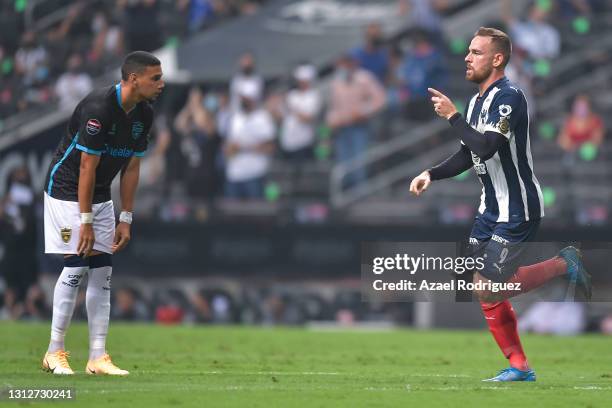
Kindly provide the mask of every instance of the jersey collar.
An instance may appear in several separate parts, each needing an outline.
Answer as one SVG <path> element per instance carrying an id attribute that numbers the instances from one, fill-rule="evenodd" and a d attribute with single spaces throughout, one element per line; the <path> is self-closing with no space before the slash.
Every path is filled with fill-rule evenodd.
<path id="1" fill-rule="evenodd" d="M 121 94 L 122 96 L 122 90 L 121 83 L 117 83 L 115 86 L 116 99 L 118 106 L 122 112 L 123 112 L 127 115 L 128 115 L 135 109 L 138 104 L 134 106 L 131 110 L 126 112 L 123 108 Z"/>
<path id="2" fill-rule="evenodd" d="M 121 109 L 123 109 L 122 105 L 121 92 L 121 83 L 117 83 L 115 87 L 116 93 L 116 98 L 118 105 Z"/>
<path id="3" fill-rule="evenodd" d="M 493 88 L 499 85 L 504 82 L 508 81 L 507 77 L 505 76 L 501 78 L 500 78 L 491 84 L 485 91 L 482 96 L 479 96 L 478 99 L 484 99 Z"/>

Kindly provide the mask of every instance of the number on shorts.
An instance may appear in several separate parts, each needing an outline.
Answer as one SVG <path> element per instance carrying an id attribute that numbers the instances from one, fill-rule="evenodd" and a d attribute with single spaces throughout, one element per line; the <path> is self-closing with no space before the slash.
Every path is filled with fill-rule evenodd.
<path id="1" fill-rule="evenodd" d="M 501 264 L 503 264 L 507 256 L 509 251 L 508 248 L 504 247 L 501 252 L 499 260 L 500 265 Z"/>

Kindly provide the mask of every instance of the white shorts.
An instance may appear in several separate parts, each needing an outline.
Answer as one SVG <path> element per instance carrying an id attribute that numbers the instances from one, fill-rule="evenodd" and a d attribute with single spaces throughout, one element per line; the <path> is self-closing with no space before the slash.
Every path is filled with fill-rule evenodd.
<path id="1" fill-rule="evenodd" d="M 78 202 L 59 200 L 49 196 L 45 191 L 44 198 L 45 253 L 72 254 L 77 254 L 77 248 L 79 240 L 80 223 L 80 211 Z M 93 225 L 95 241 L 92 249 L 102 252 L 111 254 L 115 231 L 115 216 L 113 202 L 108 201 L 92 205 L 92 210 L 94 217 Z"/>

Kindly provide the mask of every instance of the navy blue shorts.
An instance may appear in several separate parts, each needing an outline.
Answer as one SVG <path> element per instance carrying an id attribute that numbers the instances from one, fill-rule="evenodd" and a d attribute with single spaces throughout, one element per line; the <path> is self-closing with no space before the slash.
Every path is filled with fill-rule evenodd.
<path id="1" fill-rule="evenodd" d="M 484 257 L 484 268 L 479 273 L 486 278 L 494 282 L 506 282 L 512 277 L 520 266 L 529 264 L 527 257 L 528 247 L 526 243 L 534 239 L 540 224 L 540 219 L 520 222 L 491 222 L 478 215 L 475 220 L 470 236 L 468 248 L 468 256 L 474 257 Z"/>

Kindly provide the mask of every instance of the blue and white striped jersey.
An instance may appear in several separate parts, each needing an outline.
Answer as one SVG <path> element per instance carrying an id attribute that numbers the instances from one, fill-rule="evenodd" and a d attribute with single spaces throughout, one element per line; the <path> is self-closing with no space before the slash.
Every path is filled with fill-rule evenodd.
<path id="1" fill-rule="evenodd" d="M 483 186 L 479 211 L 487 220 L 494 222 L 515 222 L 539 219 L 544 216 L 542 191 L 533 170 L 533 162 L 530 145 L 528 108 L 526 98 L 520 89 L 504 77 L 493 83 L 480 98 L 479 93 L 471 97 L 465 117 L 470 126 L 481 133 L 493 131 L 503 135 L 508 141 L 489 159 L 484 162 L 472 151 L 473 166 Z"/>

